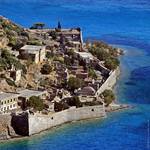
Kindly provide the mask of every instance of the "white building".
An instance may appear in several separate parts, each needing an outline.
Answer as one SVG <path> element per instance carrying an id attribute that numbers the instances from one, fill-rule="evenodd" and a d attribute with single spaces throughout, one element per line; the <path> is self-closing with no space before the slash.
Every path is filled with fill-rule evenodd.
<path id="1" fill-rule="evenodd" d="M 18 108 L 18 100 L 19 94 L 13 93 L 9 93 L 1 92 L 0 95 L 0 113 L 5 113 L 10 112 L 10 111 Z"/>

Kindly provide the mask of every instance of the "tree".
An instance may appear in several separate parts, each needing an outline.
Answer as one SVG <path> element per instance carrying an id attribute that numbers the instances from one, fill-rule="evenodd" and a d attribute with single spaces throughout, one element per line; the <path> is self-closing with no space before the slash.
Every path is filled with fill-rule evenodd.
<path id="1" fill-rule="evenodd" d="M 105 63 L 105 67 L 111 70 L 115 70 L 119 65 L 120 63 L 118 59 L 114 57 L 111 57 L 106 59 L 104 65 Z"/>
<path id="2" fill-rule="evenodd" d="M 78 78 L 72 77 L 70 77 L 68 81 L 68 88 L 73 91 L 76 89 L 77 89 L 83 86 L 83 80 Z"/>
<path id="3" fill-rule="evenodd" d="M 119 61 L 117 57 L 115 56 L 118 56 L 118 53 L 116 49 L 103 42 L 99 41 L 95 41 L 95 43 L 94 41 L 90 47 L 89 45 L 89 51 L 100 60 L 103 61 L 105 61 L 105 65 L 108 69 L 113 70 L 117 68 L 118 65 L 119 67 Z"/>
<path id="4" fill-rule="evenodd" d="M 34 108 L 35 110 L 42 111 L 44 107 L 43 99 L 42 101 L 39 97 L 35 96 L 31 96 L 33 97 L 30 97 L 27 103 L 27 106 Z"/>
<path id="5" fill-rule="evenodd" d="M 39 22 L 34 24 L 33 25 L 33 26 L 29 28 L 32 29 L 43 29 L 45 25 L 44 23 Z"/>
<path id="6" fill-rule="evenodd" d="M 23 69 L 21 70 L 25 71 L 25 67 L 22 63 L 21 65 L 21 62 L 14 57 L 7 49 L 3 49 L 1 53 L 1 57 L 2 57 L 0 61 L 0 66 L 5 69 L 8 69 L 12 67 L 12 65 L 15 66 L 16 69 Z"/>
<path id="7" fill-rule="evenodd" d="M 115 100 L 115 96 L 112 90 L 105 90 L 101 95 L 104 99 L 104 101 L 107 107 L 108 105 L 109 107 L 109 103 L 110 104 Z"/>
<path id="8" fill-rule="evenodd" d="M 66 103 L 59 102 L 55 102 L 54 105 L 54 110 L 57 112 L 64 110 L 69 108 L 68 104 Z"/>
<path id="9" fill-rule="evenodd" d="M 52 67 L 48 64 L 44 64 L 41 69 L 41 73 L 44 74 L 50 74 L 52 70 Z"/>
<path id="10" fill-rule="evenodd" d="M 78 109 L 78 107 L 82 107 L 82 103 L 80 101 L 78 96 L 73 96 L 75 97 L 72 97 L 67 100 L 67 104 L 70 106 L 76 106 Z"/>

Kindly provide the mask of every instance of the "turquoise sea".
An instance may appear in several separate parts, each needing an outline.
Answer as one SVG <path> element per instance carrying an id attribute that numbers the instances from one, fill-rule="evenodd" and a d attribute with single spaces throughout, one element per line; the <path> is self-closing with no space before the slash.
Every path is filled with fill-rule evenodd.
<path id="1" fill-rule="evenodd" d="M 150 116 L 150 0 L 0 0 L 0 14 L 5 16 L 22 25 L 22 26 L 29 27 L 35 22 L 41 21 L 46 23 L 48 27 L 56 27 L 58 19 L 60 21 L 63 27 L 67 27 L 80 26 L 83 31 L 85 40 L 87 38 L 101 39 L 113 45 L 123 48 L 126 52 L 125 55 L 120 58 L 121 62 L 121 75 L 115 90 L 119 101 L 131 104 L 136 107 L 134 109 L 111 113 L 107 119 L 101 119 L 90 121 L 86 121 L 69 124 L 51 130 L 47 132 L 28 139 L 0 144 L 0 150 L 150 150 L 149 124 Z"/>

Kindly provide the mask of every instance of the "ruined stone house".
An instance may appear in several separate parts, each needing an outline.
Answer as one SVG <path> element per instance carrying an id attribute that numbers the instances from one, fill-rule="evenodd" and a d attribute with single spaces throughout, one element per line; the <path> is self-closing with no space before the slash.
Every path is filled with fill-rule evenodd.
<path id="1" fill-rule="evenodd" d="M 44 60 L 46 56 L 46 47 L 44 46 L 27 45 L 26 45 L 22 47 L 19 52 L 20 56 L 20 58 L 28 60 L 29 59 L 36 63 L 36 64 L 44 61 Z"/>

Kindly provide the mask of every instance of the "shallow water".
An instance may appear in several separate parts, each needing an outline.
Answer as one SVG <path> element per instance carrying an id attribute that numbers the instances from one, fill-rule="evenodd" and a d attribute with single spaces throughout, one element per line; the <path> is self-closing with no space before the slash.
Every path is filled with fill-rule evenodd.
<path id="1" fill-rule="evenodd" d="M 81 26 L 85 38 L 91 37 L 96 39 L 100 39 L 122 48 L 126 51 L 125 55 L 120 58 L 121 62 L 121 75 L 116 88 L 117 99 L 122 102 L 129 103 L 135 106 L 135 109 L 111 113 L 107 119 L 79 122 L 72 124 L 65 125 L 38 136 L 32 138 L 19 141 L 10 142 L 0 145 L 0 150 L 58 150 L 76 150 L 74 149 L 83 150 L 83 149 L 90 150 L 149 150 L 150 148 L 148 144 L 148 120 L 150 120 L 150 73 L 150 0 L 73 0 L 75 1 L 67 0 L 24 0 L 20 1 L 16 0 L 0 0 L 0 14 L 5 16 L 22 25 L 28 27 L 32 25 L 32 23 L 39 21 L 45 22 L 47 26 L 54 27 L 57 25 L 57 21 L 60 20 L 63 27 Z"/>

